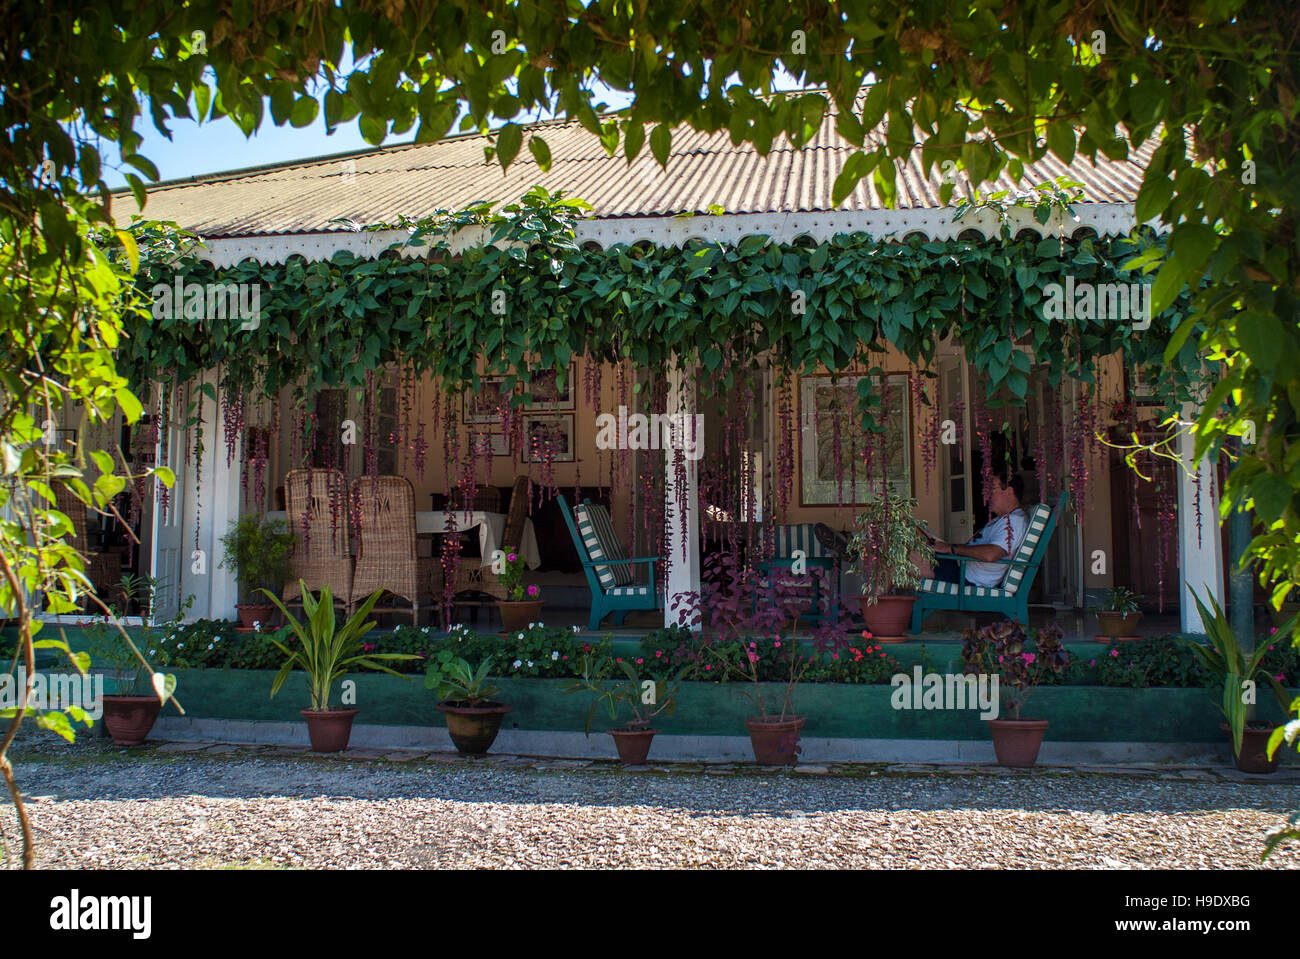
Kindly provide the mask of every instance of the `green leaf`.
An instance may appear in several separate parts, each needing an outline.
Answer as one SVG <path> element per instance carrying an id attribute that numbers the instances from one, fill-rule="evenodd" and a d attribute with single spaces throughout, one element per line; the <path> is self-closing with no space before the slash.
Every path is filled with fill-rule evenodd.
<path id="1" fill-rule="evenodd" d="M 650 136 L 650 145 L 652 153 L 662 167 L 666 167 L 671 148 L 672 133 L 670 127 L 664 122 L 655 127 Z"/>
<path id="2" fill-rule="evenodd" d="M 543 173 L 549 171 L 552 163 L 552 156 L 549 147 L 541 137 L 533 134 L 529 139 L 528 144 L 530 151 Z"/>
<path id="3" fill-rule="evenodd" d="M 128 423 L 136 423 L 143 411 L 142 403 L 126 388 L 122 387 L 115 391 L 115 398 L 118 405 L 121 409 L 124 417 Z"/>
<path id="4" fill-rule="evenodd" d="M 522 144 L 523 129 L 518 123 L 511 122 L 504 125 L 499 131 L 496 138 L 497 158 L 504 171 L 518 154 Z"/>

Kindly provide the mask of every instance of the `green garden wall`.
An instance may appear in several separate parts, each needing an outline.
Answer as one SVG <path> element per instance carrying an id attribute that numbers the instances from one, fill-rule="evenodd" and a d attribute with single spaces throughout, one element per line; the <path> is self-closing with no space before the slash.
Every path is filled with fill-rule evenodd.
<path id="1" fill-rule="evenodd" d="M 1139 689 L 1090 686 L 1039 687 L 1025 712 L 1025 717 L 1051 720 L 1050 739 L 1059 742 L 1126 742 L 1201 743 L 1222 741 L 1212 692 L 1204 689 L 1145 688 Z M 795 690 L 796 711 L 807 718 L 803 737 L 986 741 L 988 730 L 975 710 L 895 710 L 891 704 L 892 686 L 806 683 Z M 268 698 L 274 672 L 249 670 L 186 670 L 178 673 L 177 697 L 191 719 L 300 721 L 299 710 L 309 705 L 303 677 L 292 676 L 275 699 Z M 758 713 L 744 694 L 751 686 L 685 682 L 675 715 L 656 718 L 654 726 L 665 734 L 732 736 L 745 735 L 744 718 Z M 501 679 L 499 699 L 514 706 L 503 728 L 533 731 L 583 731 L 587 697 L 562 693 L 573 681 L 558 679 Z M 375 673 L 354 675 L 359 723 L 400 726 L 446 726 L 432 692 L 424 688 L 422 675 L 408 680 Z M 1284 717 L 1270 695 L 1259 700 L 1259 717 L 1279 721 Z M 611 726 L 606 711 L 598 713 L 592 729 L 601 731 Z M 781 684 L 764 684 L 769 701 L 783 693 Z M 177 715 L 169 705 L 163 716 Z"/>

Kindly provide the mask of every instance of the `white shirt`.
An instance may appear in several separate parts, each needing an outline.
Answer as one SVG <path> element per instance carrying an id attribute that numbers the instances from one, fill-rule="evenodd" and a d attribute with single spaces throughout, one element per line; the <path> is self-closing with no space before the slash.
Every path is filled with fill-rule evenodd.
<path id="1" fill-rule="evenodd" d="M 996 545 L 1005 550 L 1007 560 L 1013 556 L 1027 533 L 1028 518 L 1022 509 L 1017 509 L 1006 515 L 992 519 L 968 545 Z M 968 562 L 964 564 L 966 580 L 969 584 L 986 587 L 997 587 L 1012 568 L 1008 565 L 982 562 Z"/>

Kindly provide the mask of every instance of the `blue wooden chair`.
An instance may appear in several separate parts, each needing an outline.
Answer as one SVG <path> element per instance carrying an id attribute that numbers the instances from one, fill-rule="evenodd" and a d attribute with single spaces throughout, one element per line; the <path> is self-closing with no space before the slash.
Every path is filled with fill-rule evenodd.
<path id="1" fill-rule="evenodd" d="M 557 494 L 562 515 L 571 534 L 589 584 L 592 598 L 589 627 L 593 631 L 598 630 L 602 619 L 612 613 L 614 626 L 622 625 L 628 610 L 656 610 L 660 608 L 655 578 L 656 565 L 662 557 L 626 558 L 606 508 L 587 499 L 572 512 L 563 495 Z M 648 567 L 648 584 L 636 583 L 635 568 L 638 563 Z"/>
<path id="2" fill-rule="evenodd" d="M 1044 503 L 1037 504 L 1030 513 L 1027 532 L 1014 556 L 994 562 L 1008 567 L 1008 573 L 998 587 L 975 586 L 965 582 L 964 562 L 981 562 L 970 557 L 951 555 L 960 565 L 962 584 L 954 584 L 932 579 L 923 579 L 917 589 L 917 599 L 913 608 L 911 631 L 915 635 L 921 632 L 923 621 L 930 613 L 940 610 L 955 610 L 969 612 L 997 612 L 1028 625 L 1028 594 L 1058 520 L 1065 510 L 1069 495 L 1067 491 L 1061 493 L 1055 509 Z"/>

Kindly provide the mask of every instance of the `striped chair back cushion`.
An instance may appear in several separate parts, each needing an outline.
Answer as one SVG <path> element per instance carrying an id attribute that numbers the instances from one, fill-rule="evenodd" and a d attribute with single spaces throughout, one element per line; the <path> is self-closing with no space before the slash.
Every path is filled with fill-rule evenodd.
<path id="1" fill-rule="evenodd" d="M 578 531 L 590 559 L 595 564 L 594 571 L 602 588 L 608 592 L 616 586 L 629 586 L 635 581 L 631 564 L 599 565 L 600 561 L 606 559 L 615 560 L 627 558 L 622 548 L 607 510 L 603 505 L 586 503 L 575 508 L 574 515 Z"/>
<path id="2" fill-rule="evenodd" d="M 806 557 L 825 557 L 827 554 L 814 533 L 814 523 L 781 525 L 775 527 L 775 542 L 774 557 L 792 557 L 796 549 L 804 551 Z"/>
<path id="3" fill-rule="evenodd" d="M 1013 558 L 1017 562 L 1028 563 L 1039 543 L 1051 515 L 1052 508 L 1049 504 L 1040 503 L 1030 512 L 1026 534 Z M 1015 594 L 1027 571 L 1027 566 L 1011 566 L 1001 585 L 1008 596 Z"/>

